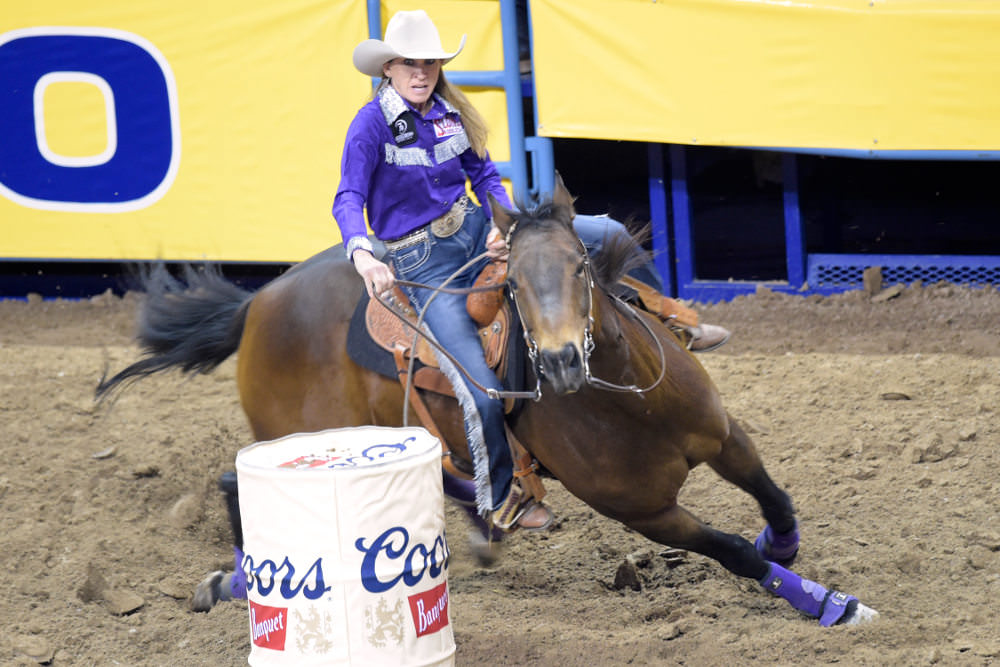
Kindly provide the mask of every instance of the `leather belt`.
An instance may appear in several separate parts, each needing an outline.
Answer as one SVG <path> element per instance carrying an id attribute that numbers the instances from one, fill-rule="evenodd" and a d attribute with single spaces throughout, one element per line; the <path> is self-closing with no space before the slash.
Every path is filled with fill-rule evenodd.
<path id="1" fill-rule="evenodd" d="M 412 232 L 396 239 L 384 242 L 385 247 L 390 251 L 395 251 L 416 245 L 425 241 L 430 233 L 439 238 L 446 238 L 456 233 L 461 227 L 464 221 L 465 213 L 470 203 L 469 197 L 463 194 L 445 214 Z"/>
<path id="2" fill-rule="evenodd" d="M 424 226 L 413 232 L 391 241 L 383 241 L 387 250 L 392 252 L 418 244 L 424 241 L 428 238 L 428 227 Z"/>

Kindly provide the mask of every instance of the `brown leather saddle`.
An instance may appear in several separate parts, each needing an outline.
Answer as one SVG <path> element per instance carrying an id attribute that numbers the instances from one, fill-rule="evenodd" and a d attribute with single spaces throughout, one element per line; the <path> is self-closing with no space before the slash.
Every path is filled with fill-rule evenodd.
<path id="1" fill-rule="evenodd" d="M 397 368 L 397 374 L 407 374 L 410 357 L 415 356 L 420 365 L 414 375 L 413 384 L 419 388 L 454 397 L 454 391 L 440 369 L 437 353 L 424 336 L 415 334 L 418 316 L 403 292 L 396 286 L 389 301 L 396 312 L 391 312 L 378 300 L 370 299 L 365 314 L 365 322 L 368 333 L 377 345 L 393 354 Z M 478 327 L 487 365 L 503 379 L 506 363 L 506 351 L 511 329 L 511 310 L 504 298 L 502 286 L 506 273 L 505 262 L 493 262 L 486 267 L 474 283 L 477 288 L 497 286 L 497 290 L 470 293 L 467 298 L 467 309 Z M 399 314 L 405 315 L 405 319 L 400 319 Z"/>

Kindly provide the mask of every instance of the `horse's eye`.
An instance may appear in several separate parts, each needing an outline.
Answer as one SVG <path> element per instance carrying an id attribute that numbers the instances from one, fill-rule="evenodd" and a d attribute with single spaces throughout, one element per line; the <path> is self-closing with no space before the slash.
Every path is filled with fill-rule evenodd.
<path id="1" fill-rule="evenodd" d="M 578 265 L 575 271 L 575 277 L 579 278 L 583 276 L 585 271 L 585 263 L 581 261 Z"/>
<path id="2" fill-rule="evenodd" d="M 518 285 L 516 281 L 508 277 L 507 281 L 508 285 L 508 289 L 509 289 L 511 293 L 516 293 L 518 289 Z"/>

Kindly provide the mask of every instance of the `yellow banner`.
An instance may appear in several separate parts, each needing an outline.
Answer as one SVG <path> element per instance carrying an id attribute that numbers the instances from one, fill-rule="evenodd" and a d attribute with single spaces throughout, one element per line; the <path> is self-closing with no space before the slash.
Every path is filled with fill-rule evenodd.
<path id="1" fill-rule="evenodd" d="M 766 0 L 531 0 L 539 134 L 550 136 L 718 145 L 884 150 L 1000 150 L 1000 2 L 989 0 L 820 0 L 816 2 L 773 2 Z"/>
<path id="2" fill-rule="evenodd" d="M 0 259 L 299 261 L 341 240 L 330 211 L 339 178 L 341 152 L 347 128 L 356 111 L 369 99 L 371 82 L 351 66 L 351 51 L 368 33 L 365 3 L 360 0 L 242 0 L 151 2 L 41 0 L 4 6 L 0 35 Z M 447 44 L 457 43 L 463 33 L 469 33 L 469 44 L 452 67 L 478 69 L 498 67 L 501 56 L 498 2 L 452 2 L 427 7 Z M 472 90 L 473 99 L 493 128 L 490 144 L 495 159 L 507 160 L 506 114 L 502 93 Z"/>

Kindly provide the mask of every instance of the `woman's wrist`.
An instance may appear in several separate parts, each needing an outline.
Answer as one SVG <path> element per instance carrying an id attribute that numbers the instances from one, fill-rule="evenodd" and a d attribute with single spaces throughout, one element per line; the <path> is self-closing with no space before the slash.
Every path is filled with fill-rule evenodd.
<path id="1" fill-rule="evenodd" d="M 354 236 L 347 243 L 345 249 L 348 258 L 354 263 L 354 255 L 357 250 L 365 250 L 374 257 L 374 249 L 372 244 L 368 238 L 364 236 Z"/>
<path id="2" fill-rule="evenodd" d="M 360 256 L 362 262 L 366 261 L 369 258 L 374 259 L 374 254 L 369 250 L 365 248 L 356 248 L 352 253 L 350 257 L 350 261 L 356 265 Z M 363 256 L 367 255 L 367 257 Z"/>

